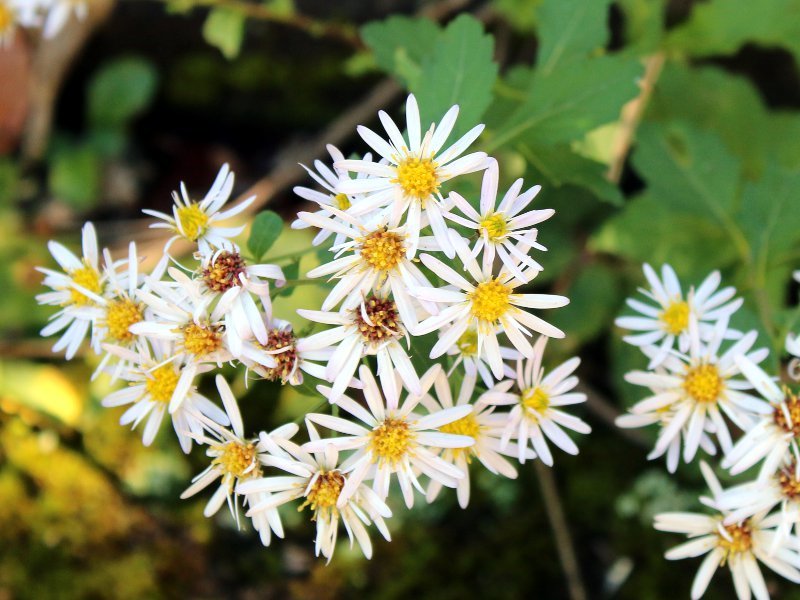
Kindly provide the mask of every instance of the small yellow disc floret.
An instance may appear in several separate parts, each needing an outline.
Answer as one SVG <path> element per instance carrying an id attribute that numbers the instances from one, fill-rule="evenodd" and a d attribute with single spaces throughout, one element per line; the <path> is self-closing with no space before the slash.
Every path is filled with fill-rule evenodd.
<path id="1" fill-rule="evenodd" d="M 192 322 L 184 327 L 182 331 L 184 336 L 183 345 L 186 351 L 196 356 L 201 357 L 208 355 L 218 350 L 222 345 L 222 334 L 219 327 L 215 326 L 203 326 Z"/>
<path id="2" fill-rule="evenodd" d="M 172 364 L 168 364 L 157 368 L 150 373 L 145 385 L 147 391 L 153 400 L 163 403 L 169 402 L 177 385 L 179 379 L 179 375 L 175 370 Z"/>
<path id="3" fill-rule="evenodd" d="M 340 210 L 345 211 L 349 209 L 352 205 L 351 201 L 347 194 L 340 193 L 333 196 L 333 205 Z"/>
<path id="4" fill-rule="evenodd" d="M 661 313 L 659 317 L 668 333 L 673 335 L 677 335 L 684 331 L 688 326 L 689 320 L 689 306 L 687 302 L 683 301 L 675 301 L 668 305 L 666 309 Z"/>
<path id="5" fill-rule="evenodd" d="M 413 440 L 414 434 L 407 421 L 403 419 L 387 418 L 371 432 L 370 447 L 376 459 L 394 464 L 400 460 L 406 455 Z"/>
<path id="6" fill-rule="evenodd" d="M 509 310 L 510 304 L 509 297 L 511 293 L 511 288 L 503 284 L 495 278 L 491 280 L 479 284 L 474 291 L 469 294 L 469 298 L 471 301 L 471 311 L 474 316 L 481 320 L 493 323 L 497 321 Z"/>
<path id="7" fill-rule="evenodd" d="M 233 440 L 215 448 L 221 453 L 213 460 L 213 464 L 221 468 L 224 472 L 237 478 L 252 474 L 254 467 L 253 467 L 256 456 L 256 449 L 253 443 L 244 444 Z"/>
<path id="8" fill-rule="evenodd" d="M 723 380 L 716 366 L 709 364 L 704 364 L 689 369 L 684 380 L 683 387 L 690 397 L 697 402 L 704 402 L 708 403 L 717 401 L 724 386 Z"/>
<path id="9" fill-rule="evenodd" d="M 206 231 L 208 227 L 209 217 L 200 207 L 197 203 L 193 202 L 188 205 L 177 207 L 177 218 L 183 235 L 191 241 L 197 241 Z"/>
<path id="10" fill-rule="evenodd" d="M 97 294 L 101 294 L 102 288 L 100 281 L 100 273 L 92 266 L 85 264 L 84 266 L 70 272 L 69 274 L 73 282 L 87 290 Z M 94 300 L 76 289 L 70 288 L 70 302 L 75 305 L 82 306 L 94 304 Z"/>
<path id="11" fill-rule="evenodd" d="M 343 487 L 345 483 L 345 479 L 341 472 L 334 470 L 335 471 L 320 472 L 307 495 L 304 503 L 298 507 L 298 511 L 303 510 L 306 506 L 310 506 L 313 511 L 334 509 L 336 505 Z"/>
<path id="12" fill-rule="evenodd" d="M 482 218 L 479 224 L 481 233 L 486 233 L 490 241 L 495 242 L 502 240 L 508 234 L 508 224 L 505 215 L 502 213 L 492 213 Z"/>
<path id="13" fill-rule="evenodd" d="M 370 233 L 363 238 L 361 242 L 360 253 L 361 258 L 371 267 L 380 271 L 389 271 L 395 269 L 402 260 L 406 251 L 405 245 L 403 241 L 403 237 L 393 232 L 387 231 L 383 229 L 379 229 Z"/>
<path id="14" fill-rule="evenodd" d="M 723 564 L 733 555 L 750 551 L 752 547 L 752 530 L 747 520 L 742 523 L 724 526 L 724 528 L 730 538 L 730 540 L 718 533 L 718 546 L 724 550 L 725 554 L 722 560 Z"/>
<path id="15" fill-rule="evenodd" d="M 541 414 L 550 406 L 550 398 L 547 392 L 539 387 L 535 387 L 524 390 L 521 396 L 521 404 L 526 408 Z"/>
<path id="16" fill-rule="evenodd" d="M 430 159 L 424 159 L 413 157 L 407 157 L 400 162 L 396 169 L 396 178 L 391 182 L 399 184 L 405 195 L 423 202 L 439 190 L 439 182 L 437 171 L 437 164 Z"/>
<path id="17" fill-rule="evenodd" d="M 143 320 L 143 304 L 134 302 L 129 298 L 122 298 L 109 303 L 106 315 L 106 319 L 109 337 L 118 342 L 129 342 L 133 340 L 135 336 L 128 330 L 131 326 Z"/>

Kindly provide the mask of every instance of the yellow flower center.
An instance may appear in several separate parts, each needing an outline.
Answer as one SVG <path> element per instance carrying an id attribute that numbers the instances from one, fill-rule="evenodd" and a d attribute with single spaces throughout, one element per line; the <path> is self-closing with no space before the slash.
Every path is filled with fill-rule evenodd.
<path id="1" fill-rule="evenodd" d="M 365 342 L 375 344 L 380 343 L 388 339 L 401 336 L 399 316 L 394 301 L 371 296 L 364 301 L 364 311 L 370 321 L 365 320 L 360 307 L 353 310 L 353 318 Z"/>
<path id="2" fill-rule="evenodd" d="M 663 323 L 666 329 L 670 334 L 677 335 L 684 331 L 688 327 L 689 319 L 689 305 L 684 301 L 675 301 L 668 305 L 666 309 L 661 314 L 659 318 Z"/>
<path id="3" fill-rule="evenodd" d="M 348 196 L 343 193 L 339 193 L 334 196 L 333 200 L 334 205 L 340 210 L 345 211 L 350 208 L 352 204 Z"/>
<path id="4" fill-rule="evenodd" d="M 193 322 L 182 328 L 184 338 L 183 343 L 184 348 L 188 353 L 193 354 L 198 357 L 202 357 L 212 353 L 219 349 L 222 344 L 222 335 L 220 326 L 202 326 Z"/>
<path id="5" fill-rule="evenodd" d="M 442 425 L 439 429 L 440 432 L 449 434 L 469 436 L 477 441 L 481 428 L 474 414 L 471 413 L 466 416 L 453 422 Z M 462 454 L 466 455 L 467 463 L 471 462 L 471 457 L 474 452 L 474 446 L 471 447 L 447 449 L 446 452 L 456 455 Z"/>
<path id="6" fill-rule="evenodd" d="M 476 330 L 472 329 L 468 329 L 460 336 L 456 342 L 456 345 L 462 355 L 466 357 L 469 357 L 477 355 L 478 347 L 478 335 Z"/>
<path id="7" fill-rule="evenodd" d="M 69 273 L 72 281 L 87 290 L 97 294 L 101 293 L 100 273 L 93 267 L 86 264 L 84 266 L 76 269 Z M 81 306 L 94 304 L 94 300 L 76 289 L 70 288 L 70 303 Z"/>
<path id="8" fill-rule="evenodd" d="M 524 389 L 521 398 L 521 404 L 527 409 L 533 410 L 538 413 L 542 413 L 550 406 L 550 399 L 548 393 L 539 387 Z"/>
<path id="9" fill-rule="evenodd" d="M 120 342 L 129 342 L 133 340 L 135 336 L 129 330 L 130 326 L 143 320 L 143 304 L 135 302 L 128 298 L 124 298 L 110 302 L 107 309 L 106 319 L 109 337 Z"/>
<path id="10" fill-rule="evenodd" d="M 15 19 L 11 7 L 4 2 L 0 0 L 0 35 L 5 33 L 10 30 L 13 25 Z"/>
<path id="11" fill-rule="evenodd" d="M 329 510 L 335 508 L 337 502 L 342 489 L 345 483 L 345 477 L 337 470 L 334 471 L 320 472 L 316 480 L 307 495 L 304 503 L 298 507 L 298 511 L 303 510 L 306 506 L 310 506 L 311 510 L 315 511 L 320 510 Z"/>
<path id="12" fill-rule="evenodd" d="M 414 157 L 407 157 L 400 162 L 396 169 L 396 178 L 391 181 L 400 185 L 405 196 L 413 198 L 423 202 L 439 190 L 439 181 L 437 173 L 437 164 L 430 159 L 422 159 Z"/>
<path id="13" fill-rule="evenodd" d="M 752 530 L 747 519 L 739 524 L 724 526 L 725 531 L 729 534 L 730 540 L 718 533 L 718 544 L 725 552 L 722 562 L 723 565 L 729 559 L 731 555 L 747 552 L 752 548 Z"/>
<path id="14" fill-rule="evenodd" d="M 361 240 L 360 255 L 363 260 L 374 269 L 381 271 L 388 271 L 396 268 L 398 264 L 402 261 L 406 251 L 402 236 L 395 233 L 387 231 L 383 229 L 379 229 L 370 233 Z"/>
<path id="15" fill-rule="evenodd" d="M 240 286 L 241 282 L 240 275 L 245 272 L 247 266 L 245 261 L 238 252 L 221 251 L 209 265 L 202 270 L 202 279 L 206 286 L 211 290 L 217 292 L 224 292 L 236 286 Z"/>
<path id="16" fill-rule="evenodd" d="M 207 230 L 209 218 L 207 214 L 200 208 L 199 204 L 193 202 L 188 205 L 177 208 L 177 215 L 180 226 L 184 236 L 191 241 L 197 241 Z"/>
<path id="17" fill-rule="evenodd" d="M 716 366 L 709 364 L 704 364 L 689 369 L 684 380 L 683 387 L 690 397 L 697 402 L 703 402 L 707 403 L 716 402 L 724 387 L 724 383 Z"/>
<path id="18" fill-rule="evenodd" d="M 502 213 L 494 213 L 484 216 L 479 224 L 481 233 L 485 232 L 487 235 L 490 241 L 496 242 L 502 240 L 508 232 L 508 223 L 504 214 Z"/>
<path id="19" fill-rule="evenodd" d="M 149 373 L 149 377 L 146 381 L 146 389 L 150 396 L 156 401 L 164 403 L 169 402 L 177 385 L 179 378 L 179 373 L 174 369 L 172 364 L 168 364 L 157 368 Z"/>
<path id="20" fill-rule="evenodd" d="M 211 463 L 218 466 L 226 473 L 241 479 L 244 475 L 252 476 L 255 471 L 260 470 L 255 467 L 251 468 L 254 464 L 257 454 L 255 446 L 253 443 L 244 444 L 234 440 L 214 448 L 221 452 Z"/>
<path id="21" fill-rule="evenodd" d="M 784 401 L 785 409 L 791 419 L 791 426 L 787 419 L 783 407 L 779 405 L 775 406 L 773 415 L 775 423 L 782 429 L 788 433 L 792 433 L 796 437 L 800 436 L 800 399 L 787 388 L 784 388 L 785 399 Z"/>
<path id="22" fill-rule="evenodd" d="M 503 284 L 495 278 L 486 282 L 480 283 L 473 292 L 468 295 L 471 302 L 471 311 L 474 316 L 481 320 L 489 322 L 495 322 L 507 312 L 510 306 L 509 297 L 511 293 L 511 288 Z"/>
<path id="23" fill-rule="evenodd" d="M 377 460 L 386 461 L 394 464 L 406 455 L 413 440 L 414 434 L 407 421 L 403 419 L 387 418 L 371 432 L 370 448 Z"/>

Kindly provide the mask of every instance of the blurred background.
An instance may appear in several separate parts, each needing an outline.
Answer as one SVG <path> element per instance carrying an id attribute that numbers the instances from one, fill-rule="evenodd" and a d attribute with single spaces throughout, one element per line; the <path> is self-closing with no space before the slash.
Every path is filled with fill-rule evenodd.
<path id="1" fill-rule="evenodd" d="M 685 598 L 700 560 L 667 563 L 662 553 L 681 540 L 652 530 L 654 512 L 695 508 L 703 486 L 695 464 L 670 477 L 661 462 L 646 462 L 654 431 L 619 431 L 612 420 L 643 393 L 622 383 L 623 372 L 646 365 L 637 351 L 624 347 L 612 321 L 642 279 L 641 262 L 671 263 L 687 287 L 717 268 L 747 299 L 736 326 L 758 329 L 777 367 L 785 331 L 796 329 L 798 291 L 789 274 L 800 265 L 800 169 L 800 1 L 768 0 L 747 4 L 731 0 L 431 0 L 269 0 L 92 0 L 87 20 L 72 19 L 57 38 L 41 41 L 35 31 L 21 31 L 0 55 L 0 509 L 0 599 L 13 598 L 556 598 Z M 118 421 L 121 410 L 100 408 L 99 400 L 112 389 L 104 378 L 89 382 L 97 358 L 87 353 L 66 364 L 37 333 L 53 310 L 35 304 L 41 278 L 33 266 L 52 264 L 45 242 L 55 238 L 77 250 L 82 222 L 94 221 L 102 244 L 119 253 L 134 238 L 152 260 L 164 242 L 140 215 L 140 208 L 167 209 L 181 179 L 196 195 L 204 194 L 222 163 L 229 162 L 237 177 L 236 195 L 258 194 L 256 211 L 268 206 L 289 221 L 302 206 L 291 186 L 312 184 L 297 163 L 326 158 L 324 144 L 335 143 L 346 153 L 365 151 L 355 134 L 356 124 L 376 125 L 379 108 L 398 116 L 408 88 L 437 107 L 462 102 L 463 127 L 488 123 L 479 146 L 499 158 L 506 186 L 516 177 L 544 186 L 536 204 L 559 212 L 541 227 L 540 240 L 549 247 L 535 288 L 568 295 L 573 301 L 553 318 L 569 337 L 548 346 L 552 365 L 575 353 L 584 359 L 579 374 L 590 400 L 578 413 L 594 427 L 575 458 L 559 452 L 551 472 L 527 463 L 513 482 L 476 470 L 471 505 L 464 511 L 447 492 L 432 505 L 397 511 L 391 520 L 392 544 L 377 539 L 371 562 L 341 543 L 330 566 L 313 557 L 313 526 L 306 513 L 284 512 L 288 538 L 264 549 L 253 531 L 239 531 L 225 509 L 210 521 L 201 516 L 207 495 L 179 501 L 188 481 L 208 463 L 200 451 L 185 457 L 166 426 L 150 449 Z M 303 392 L 266 381 L 249 386 L 229 373 L 250 430 L 267 429 L 300 416 L 319 402 Z M 448 79 L 459 39 L 466 59 L 456 97 L 439 99 L 426 85 L 435 74 Z M 321 292 L 305 286 L 277 302 L 277 315 L 291 318 L 298 307 L 316 308 Z M 284 229 L 279 253 L 306 247 L 311 236 Z M 767 582 L 775 598 L 800 598 L 800 590 L 770 575 Z M 706 597 L 733 597 L 728 573 L 719 572 Z M 455 24 L 466 13 L 481 27 Z M 475 181 L 465 181 L 462 192 L 475 192 Z M 217 398 L 210 378 L 201 388 Z"/>

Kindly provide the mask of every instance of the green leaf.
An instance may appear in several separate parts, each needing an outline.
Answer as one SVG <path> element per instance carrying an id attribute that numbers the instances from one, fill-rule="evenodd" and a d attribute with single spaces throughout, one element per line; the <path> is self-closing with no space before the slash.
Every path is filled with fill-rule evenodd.
<path id="1" fill-rule="evenodd" d="M 602 51 L 607 42 L 609 33 L 607 24 L 610 0 L 546 0 L 537 10 L 537 26 L 540 42 L 537 61 L 537 70 L 542 74 L 547 75 L 571 63 L 584 61 L 592 55 Z"/>
<path id="2" fill-rule="evenodd" d="M 516 147 L 526 160 L 530 164 L 553 184 L 560 187 L 569 184 L 584 188 L 599 198 L 615 205 L 622 205 L 623 197 L 619 189 L 606 178 L 607 166 L 575 153 L 568 145 L 558 145 L 550 146 L 522 142 Z"/>
<path id="3" fill-rule="evenodd" d="M 248 237 L 247 246 L 256 261 L 262 259 L 266 253 L 272 246 L 279 237 L 283 227 L 283 222 L 280 216 L 272 211 L 267 210 L 259 213 L 253 221 L 249 238 Z"/>
<path id="4" fill-rule="evenodd" d="M 214 8 L 209 13 L 203 25 L 203 36 L 207 43 L 219 49 L 227 59 L 232 59 L 238 56 L 243 42 L 246 18 L 242 12 L 224 8 Z"/>
<path id="5" fill-rule="evenodd" d="M 80 210 L 85 210 L 91 207 L 99 198 L 102 180 L 102 163 L 98 156 L 93 149 L 87 146 L 76 147 L 70 146 L 64 148 L 56 153 L 52 160 L 48 180 L 50 192 L 59 199 L 70 204 Z"/>
<path id="6" fill-rule="evenodd" d="M 439 27 L 431 20 L 424 18 L 414 18 L 403 16 L 392 16 L 385 20 L 368 23 L 361 28 L 360 33 L 363 41 L 373 51 L 375 61 L 380 68 L 396 77 L 408 87 L 416 85 L 421 72 L 422 60 L 431 53 L 440 33 Z"/>
<path id="7" fill-rule="evenodd" d="M 461 109 L 452 136 L 457 137 L 477 125 L 492 99 L 492 89 L 497 77 L 498 66 L 493 61 L 493 37 L 484 33 L 483 25 L 470 15 L 462 14 L 449 24 L 437 41 L 432 53 L 423 61 L 422 72 L 417 84 L 410 89 L 416 94 L 420 107 L 423 132 L 429 123 L 438 122 L 447 110 L 457 103 Z"/>
<path id="8" fill-rule="evenodd" d="M 711 271 L 736 263 L 737 254 L 724 230 L 713 220 L 677 210 L 646 192 L 644 195 L 629 201 L 622 211 L 607 221 L 590 238 L 589 245 L 590 251 L 606 253 L 625 258 L 637 263 L 647 262 L 654 265 L 671 264 L 681 276 L 699 281 Z"/>
<path id="9" fill-rule="evenodd" d="M 642 67 L 638 60 L 620 56 L 613 56 L 573 63 L 548 75 L 535 71 L 530 86 L 518 107 L 500 127 L 489 143 L 489 151 L 520 139 L 533 140 L 541 144 L 554 144 L 568 142 L 582 138 L 590 131 L 600 126 L 617 120 L 624 104 L 635 96 L 638 90 L 636 82 L 642 73 Z"/>
<path id="10" fill-rule="evenodd" d="M 699 3 L 694 6 L 690 18 L 681 26 L 672 31 L 667 40 L 668 48 L 687 52 L 693 56 L 707 56 L 733 53 L 746 43 L 753 43 L 768 47 L 780 46 L 789 50 L 800 59 L 800 7 L 800 0 L 759 0 L 758 4 L 750 7 L 744 5 L 738 0 L 714 0 L 713 2 Z"/>
<path id="11" fill-rule="evenodd" d="M 626 51 L 635 52 L 641 55 L 651 54 L 659 49 L 664 33 L 665 6 L 661 0 L 617 0 L 617 4 L 624 15 L 625 25 Z"/>
<path id="12" fill-rule="evenodd" d="M 147 108 L 150 104 L 157 88 L 158 77 L 156 69 L 150 62 L 139 58 L 120 58 L 107 63 L 97 72 L 89 83 L 88 94 L 88 119 L 93 126 L 115 128 L 123 126 Z"/>

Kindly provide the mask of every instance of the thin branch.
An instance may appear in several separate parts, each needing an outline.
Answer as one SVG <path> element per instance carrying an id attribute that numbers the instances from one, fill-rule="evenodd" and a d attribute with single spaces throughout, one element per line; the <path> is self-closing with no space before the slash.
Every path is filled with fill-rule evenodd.
<path id="1" fill-rule="evenodd" d="M 571 600 L 586 600 L 587 596 L 581 575 L 579 565 L 555 481 L 550 468 L 543 464 L 539 459 L 534 462 L 536 474 L 540 484 L 546 513 L 554 535 L 557 550 Z"/>

